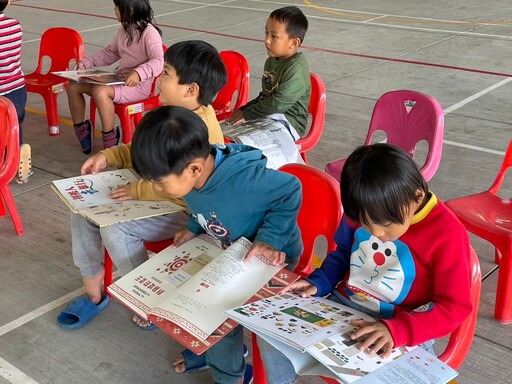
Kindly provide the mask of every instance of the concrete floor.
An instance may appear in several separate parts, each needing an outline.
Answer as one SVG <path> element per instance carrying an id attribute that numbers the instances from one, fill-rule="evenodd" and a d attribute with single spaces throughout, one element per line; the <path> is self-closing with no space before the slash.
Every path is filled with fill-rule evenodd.
<path id="1" fill-rule="evenodd" d="M 310 164 L 322 169 L 328 161 L 347 156 L 355 146 L 364 141 L 373 106 L 380 95 L 392 89 L 411 89 L 427 93 L 438 99 L 445 111 L 445 139 L 441 166 L 429 185 L 444 200 L 481 191 L 489 187 L 496 175 L 512 133 L 510 50 L 512 46 L 512 4 L 505 0 L 443 2 L 411 0 L 406 2 L 320 0 L 288 2 L 253 0 L 215 0 L 193 1 L 151 0 L 166 45 L 185 39 L 205 39 L 220 50 L 231 49 L 240 51 L 248 58 L 251 69 L 251 97 L 257 94 L 266 53 L 262 42 L 265 19 L 272 10 L 291 3 L 301 6 L 311 23 L 302 50 L 308 58 L 311 70 L 319 74 L 326 84 L 328 101 L 324 134 L 320 143 L 309 155 Z M 82 155 L 69 123 L 69 112 L 65 96 L 59 98 L 61 136 L 48 137 L 42 97 L 30 93 L 24 130 L 25 141 L 33 146 L 34 175 L 26 185 L 10 184 L 26 232 L 20 237 L 16 236 L 9 218 L 0 218 L 0 383 L 211 383 L 208 374 L 176 375 L 169 362 L 182 348 L 160 331 L 142 332 L 130 325 L 130 313 L 116 302 L 111 303 L 90 325 L 74 332 L 65 332 L 56 326 L 55 319 L 65 303 L 81 292 L 81 279 L 72 262 L 68 209 L 50 189 L 51 180 L 76 175 L 86 157 Z M 36 67 L 40 34 L 49 27 L 66 26 L 79 30 L 86 44 L 86 52 L 91 53 L 108 43 L 119 25 L 114 19 L 112 2 L 104 0 L 70 1 L 60 0 L 13 0 L 5 14 L 18 18 L 24 28 L 23 67 L 27 74 Z M 459 383 L 512 383 L 512 325 L 500 325 L 493 318 L 497 273 L 484 280 L 476 335 L 469 356 L 460 370 Z M 471 237 L 485 273 L 494 267 L 494 249 L 482 240 Z M 509 176 L 502 194 L 510 198 L 512 190 Z M 319 379 L 306 377 L 300 383 L 319 383 Z"/>

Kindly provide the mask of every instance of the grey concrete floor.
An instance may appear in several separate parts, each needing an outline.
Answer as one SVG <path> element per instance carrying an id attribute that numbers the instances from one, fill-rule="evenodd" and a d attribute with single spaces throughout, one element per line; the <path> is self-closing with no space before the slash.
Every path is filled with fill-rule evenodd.
<path id="1" fill-rule="evenodd" d="M 299 5 L 308 17 L 310 25 L 302 50 L 308 58 L 311 70 L 319 74 L 326 84 L 328 101 L 324 134 L 320 143 L 309 155 L 310 164 L 322 169 L 328 161 L 347 156 L 365 137 L 373 106 L 380 95 L 392 89 L 411 89 L 427 93 L 438 99 L 445 111 L 445 139 L 441 166 L 429 185 L 444 200 L 488 189 L 494 179 L 512 134 L 510 101 L 512 97 L 510 54 L 512 47 L 512 4 L 503 0 L 428 1 L 359 1 L 321 0 L 288 2 L 253 0 L 215 0 L 193 1 L 151 0 L 166 45 L 185 39 L 204 39 L 221 50 L 230 49 L 240 51 L 248 58 L 251 69 L 251 97 L 257 94 L 266 53 L 262 42 L 265 19 L 272 10 L 287 4 Z M 130 324 L 130 312 L 114 301 L 89 325 L 74 332 L 65 332 L 56 326 L 55 319 L 65 303 L 81 292 L 81 279 L 72 261 L 68 209 L 49 188 L 52 180 L 77 174 L 84 159 L 71 128 L 65 94 L 59 97 L 61 136 L 48 137 L 42 97 L 30 93 L 24 130 L 25 141 L 33 146 L 34 175 L 26 185 L 10 184 L 26 232 L 20 237 L 16 236 L 9 217 L 0 218 L 0 383 L 211 383 L 208 374 L 176 375 L 169 362 L 182 348 L 161 331 L 141 332 Z M 49 27 L 66 26 L 79 30 L 89 53 L 96 51 L 110 40 L 119 24 L 114 19 L 112 2 L 105 0 L 71 1 L 59 0 L 13 0 L 5 14 L 18 18 L 24 28 L 23 67 L 27 74 L 36 67 L 40 34 Z M 502 325 L 492 319 L 497 277 L 496 273 L 484 281 L 476 335 L 468 358 L 460 370 L 459 383 L 512 383 L 512 325 Z M 490 243 L 471 237 L 485 273 L 494 267 L 494 251 Z M 510 198 L 512 190 L 509 176 L 502 195 Z M 318 378 L 300 378 L 300 383 L 319 383 Z"/>

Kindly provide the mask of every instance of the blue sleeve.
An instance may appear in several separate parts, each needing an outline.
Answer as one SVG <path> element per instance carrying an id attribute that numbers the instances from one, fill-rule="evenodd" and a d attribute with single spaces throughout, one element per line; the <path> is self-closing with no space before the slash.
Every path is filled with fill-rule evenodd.
<path id="1" fill-rule="evenodd" d="M 336 249 L 328 254 L 320 267 L 312 272 L 306 280 L 318 288 L 317 296 L 324 296 L 330 293 L 343 278 L 350 268 L 350 262 L 351 250 L 354 236 L 355 228 L 351 226 L 343 215 L 339 226 L 334 236 L 336 245 Z"/>
<path id="2" fill-rule="evenodd" d="M 200 234 L 205 233 L 204 229 L 201 226 L 192 215 L 189 215 L 189 218 L 188 223 L 186 227 L 188 230 L 196 234 Z"/>

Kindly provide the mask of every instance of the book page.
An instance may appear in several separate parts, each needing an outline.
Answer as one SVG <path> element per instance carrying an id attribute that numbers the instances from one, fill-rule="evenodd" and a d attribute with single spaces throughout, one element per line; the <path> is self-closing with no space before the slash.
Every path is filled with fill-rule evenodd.
<path id="1" fill-rule="evenodd" d="M 247 240 L 242 238 L 234 242 L 231 246 L 185 283 L 176 291 L 157 306 L 151 313 L 174 322 L 203 341 L 222 324 L 227 318 L 223 311 L 246 302 L 250 298 L 276 274 L 282 269 L 269 265 L 256 256 L 244 263 L 244 257 L 253 244 Z"/>
<path id="2" fill-rule="evenodd" d="M 83 82 L 83 78 L 87 77 L 100 78 L 107 78 L 114 79 L 119 82 L 120 80 L 118 76 L 112 71 L 101 68 L 91 68 L 89 69 L 80 70 L 60 71 L 52 72 L 52 74 L 77 82 Z M 114 76 L 115 78 L 111 77 Z M 91 80 L 94 81 L 94 79 Z"/>
<path id="3" fill-rule="evenodd" d="M 125 305 L 145 319 L 149 311 L 158 305 L 181 285 L 221 253 L 222 249 L 217 246 L 213 238 L 205 235 L 199 235 L 177 248 L 171 246 L 163 250 L 135 269 L 110 285 L 107 290 Z"/>
<path id="4" fill-rule="evenodd" d="M 370 316 L 354 310 L 330 300 L 317 297 L 303 298 L 297 295 L 285 293 L 227 311 L 229 316 L 243 325 L 257 329 L 302 351 L 312 345 L 337 334 L 351 332 L 356 329 L 348 323 L 352 320 L 363 319 L 369 321 L 375 321 Z"/>
<path id="5" fill-rule="evenodd" d="M 135 182 L 139 179 L 128 169 L 119 169 L 117 170 L 101 172 L 94 175 L 87 175 L 79 176 L 58 180 L 52 181 L 54 189 L 60 196 L 74 211 L 89 207 L 113 203 L 115 201 L 108 197 L 109 193 L 120 186 Z"/>

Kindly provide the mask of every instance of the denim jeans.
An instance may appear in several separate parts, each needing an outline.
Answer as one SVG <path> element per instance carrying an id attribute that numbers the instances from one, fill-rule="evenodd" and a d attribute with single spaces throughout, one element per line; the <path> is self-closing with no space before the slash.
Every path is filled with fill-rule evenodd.
<path id="1" fill-rule="evenodd" d="M 267 381 L 268 384 L 295 384 L 298 376 L 291 362 L 286 356 L 271 345 L 259 337 L 258 338 L 258 344 L 265 369 Z M 331 300 L 350 307 L 359 311 L 367 313 L 375 317 L 376 314 L 361 306 L 352 302 L 341 295 L 336 290 L 326 298 Z M 420 347 L 435 355 L 433 348 L 434 340 L 431 340 L 419 345 Z"/>
<path id="2" fill-rule="evenodd" d="M 188 215 L 182 211 L 172 214 L 124 222 L 100 228 L 78 214 L 71 213 L 72 247 L 73 261 L 80 270 L 82 277 L 91 277 L 96 275 L 103 269 L 104 253 L 102 243 L 106 247 L 113 262 L 122 275 L 126 274 L 148 259 L 148 254 L 143 242 L 150 241 L 157 241 L 172 238 L 177 231 L 186 226 L 188 222 Z"/>
<path id="3" fill-rule="evenodd" d="M 25 108 L 27 100 L 27 93 L 26 88 L 24 85 L 23 87 L 7 93 L 2 95 L 11 101 L 15 107 L 18 119 L 19 129 L 19 139 L 20 145 L 23 144 L 22 125 L 24 121 L 25 115 Z"/>

